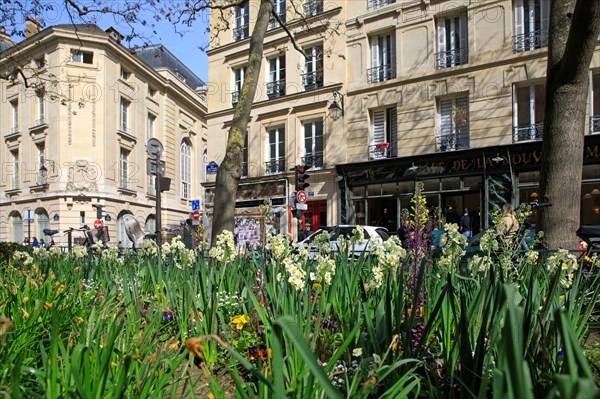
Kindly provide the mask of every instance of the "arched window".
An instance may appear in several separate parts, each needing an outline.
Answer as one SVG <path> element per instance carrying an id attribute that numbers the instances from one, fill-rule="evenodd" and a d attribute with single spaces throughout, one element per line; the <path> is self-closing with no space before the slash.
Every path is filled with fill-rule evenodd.
<path id="1" fill-rule="evenodd" d="M 18 212 L 14 212 L 11 216 L 12 228 L 12 236 L 13 242 L 20 243 L 22 243 L 24 238 L 23 233 L 23 220 L 21 216 Z"/>
<path id="2" fill-rule="evenodd" d="M 181 197 L 186 199 L 190 199 L 191 177 L 191 149 L 189 144 L 185 140 L 181 142 L 180 151 L 180 169 L 181 191 Z"/>
<path id="3" fill-rule="evenodd" d="M 118 241 L 120 241 L 123 247 L 128 247 L 128 248 L 132 247 L 132 243 L 133 244 L 126 234 L 126 232 L 123 219 L 123 215 L 127 214 L 131 214 L 130 212 L 124 211 L 118 215 L 117 221 L 118 237 Z"/>
<path id="4" fill-rule="evenodd" d="M 145 223 L 144 229 L 146 233 L 155 233 L 156 229 L 156 219 L 154 215 L 149 215 L 146 220 Z"/>
<path id="5" fill-rule="evenodd" d="M 50 225 L 49 221 L 49 217 L 48 214 L 45 209 L 38 209 L 35 216 L 37 220 L 37 227 L 38 233 L 37 237 L 44 240 L 46 243 L 49 241 L 50 237 L 45 235 L 44 232 L 43 234 L 44 229 L 48 229 Z"/>

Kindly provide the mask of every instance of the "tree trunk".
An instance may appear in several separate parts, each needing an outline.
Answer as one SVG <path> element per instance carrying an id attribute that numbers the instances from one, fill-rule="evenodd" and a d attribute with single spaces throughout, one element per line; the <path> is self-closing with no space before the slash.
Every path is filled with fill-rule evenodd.
<path id="1" fill-rule="evenodd" d="M 257 19 L 250 40 L 248 63 L 244 81 L 234 113 L 228 136 L 227 145 L 224 158 L 217 173 L 213 211 L 213 219 L 211 239 L 211 243 L 216 243 L 216 237 L 225 230 L 234 231 L 234 218 L 236 195 L 241 175 L 241 170 L 243 159 L 243 148 L 254 97 L 263 57 L 264 40 L 273 6 L 273 0 L 261 0 Z"/>
<path id="2" fill-rule="evenodd" d="M 542 209 L 540 213 L 540 227 L 544 231 L 546 243 L 550 249 L 562 248 L 571 249 L 577 248 L 577 237 L 575 233 L 580 224 L 581 188 L 584 141 L 584 132 L 588 93 L 589 68 L 600 28 L 600 1 L 574 0 L 552 0 L 550 14 L 548 61 L 547 68 L 546 103 L 543 132 L 540 189 L 544 200 L 552 203 L 551 207 Z"/>

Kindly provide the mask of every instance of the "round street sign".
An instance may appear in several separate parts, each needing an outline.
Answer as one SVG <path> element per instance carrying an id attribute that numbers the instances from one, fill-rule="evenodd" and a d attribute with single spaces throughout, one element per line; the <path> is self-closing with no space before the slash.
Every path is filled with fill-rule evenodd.
<path id="1" fill-rule="evenodd" d="M 146 152 L 151 156 L 155 158 L 158 154 L 158 159 L 162 156 L 164 148 L 162 144 L 158 139 L 154 138 L 150 138 L 147 143 L 146 146 Z"/>
<path id="2" fill-rule="evenodd" d="M 193 220 L 199 220 L 200 216 L 200 215 L 199 211 L 194 211 L 193 214 Z"/>
<path id="3" fill-rule="evenodd" d="M 297 193 L 296 197 L 297 201 L 298 202 L 303 204 L 306 203 L 307 199 L 307 195 L 305 191 L 303 190 L 299 190 Z"/>
<path id="4" fill-rule="evenodd" d="M 94 223 L 94 228 L 98 230 L 101 230 L 103 227 L 103 221 L 100 219 L 96 219 Z"/>

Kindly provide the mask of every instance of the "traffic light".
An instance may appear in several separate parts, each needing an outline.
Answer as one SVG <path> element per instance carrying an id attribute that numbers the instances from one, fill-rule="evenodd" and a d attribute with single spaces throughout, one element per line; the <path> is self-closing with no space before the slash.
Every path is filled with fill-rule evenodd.
<path id="1" fill-rule="evenodd" d="M 306 179 L 310 178 L 309 177 L 309 175 L 305 173 L 308 169 L 308 167 L 304 165 L 300 165 L 295 167 L 296 191 L 304 190 L 304 189 L 310 185 L 310 184 L 306 182 Z"/>

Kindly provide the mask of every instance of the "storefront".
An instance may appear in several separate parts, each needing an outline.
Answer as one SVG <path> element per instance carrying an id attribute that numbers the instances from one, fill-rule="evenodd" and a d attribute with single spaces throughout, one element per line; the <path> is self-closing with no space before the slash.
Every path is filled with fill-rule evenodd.
<path id="1" fill-rule="evenodd" d="M 431 212 L 438 212 L 445 222 L 458 222 L 466 208 L 472 218 L 474 233 L 491 225 L 491 213 L 496 206 L 500 207 L 505 203 L 512 203 L 514 207 L 523 202 L 530 202 L 539 198 L 539 173 L 541 154 L 541 141 L 440 153 L 405 158 L 395 158 L 351 164 L 338 165 L 337 170 L 341 196 L 341 222 L 381 226 L 397 232 L 403 210 L 410 210 L 416 182 L 422 183 L 424 195 Z M 600 135 L 585 136 L 585 146 L 582 191 L 581 224 L 600 224 Z"/>

